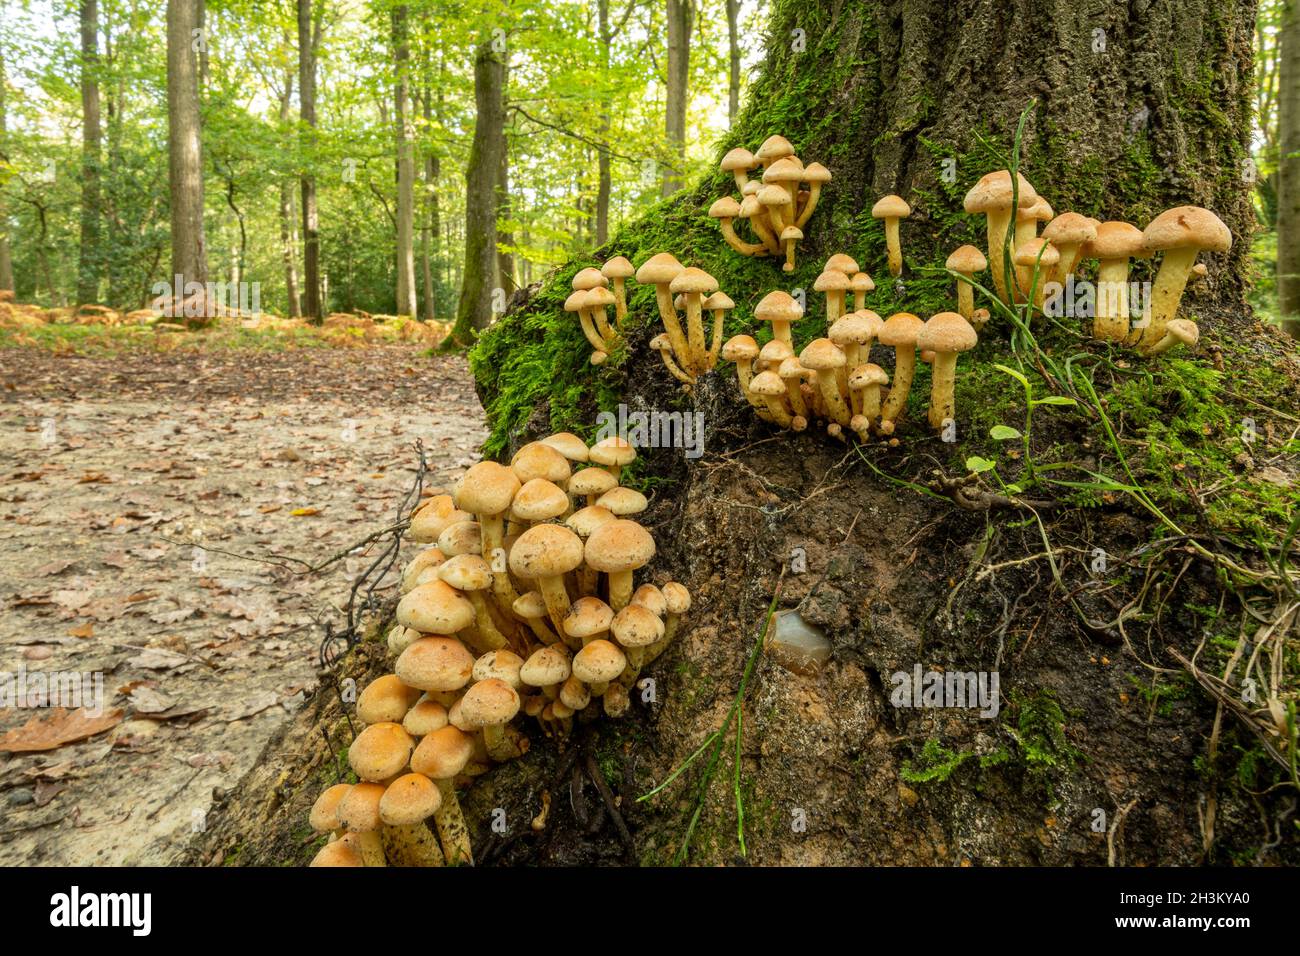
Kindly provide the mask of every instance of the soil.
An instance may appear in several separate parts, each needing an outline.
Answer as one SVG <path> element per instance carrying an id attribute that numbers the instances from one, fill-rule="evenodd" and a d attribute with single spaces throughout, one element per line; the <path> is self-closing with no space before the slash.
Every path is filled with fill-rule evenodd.
<path id="1" fill-rule="evenodd" d="M 483 419 L 462 359 L 429 356 L 417 348 L 393 346 L 343 350 L 130 352 L 104 357 L 62 356 L 34 349 L 0 350 L 0 460 L 4 460 L 0 538 L 0 671 L 77 673 L 100 677 L 108 731 L 38 753 L 0 753 L 0 864 L 167 864 L 179 860 L 195 833 L 207 828 L 214 793 L 232 791 L 259 762 L 279 768 L 299 761 L 299 753 L 266 751 L 269 742 L 318 698 L 318 650 L 326 625 L 339 626 L 352 581 L 365 568 L 374 543 L 311 573 L 307 570 L 397 521 L 400 501 L 412 486 L 421 441 L 429 470 L 426 488 L 447 484 L 476 459 Z M 24 736 L 50 724 L 50 710 L 0 710 L 0 737 L 36 719 Z M 390 594 L 391 576 L 377 593 Z"/>

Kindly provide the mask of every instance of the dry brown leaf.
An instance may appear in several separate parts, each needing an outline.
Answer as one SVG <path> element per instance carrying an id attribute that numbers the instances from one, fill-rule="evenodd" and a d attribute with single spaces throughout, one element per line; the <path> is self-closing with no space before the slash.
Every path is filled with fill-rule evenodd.
<path id="1" fill-rule="evenodd" d="M 67 632 L 69 636 L 79 638 L 87 639 L 94 636 L 94 626 L 93 622 L 88 622 L 78 627 L 72 629 Z"/>
<path id="2" fill-rule="evenodd" d="M 45 714 L 32 716 L 22 727 L 14 729 L 0 738 L 0 750 L 17 753 L 47 751 L 103 733 L 122 721 L 124 713 L 122 709 L 117 708 L 97 716 L 92 716 L 82 707 L 73 712 L 61 707 L 54 708 Z"/>

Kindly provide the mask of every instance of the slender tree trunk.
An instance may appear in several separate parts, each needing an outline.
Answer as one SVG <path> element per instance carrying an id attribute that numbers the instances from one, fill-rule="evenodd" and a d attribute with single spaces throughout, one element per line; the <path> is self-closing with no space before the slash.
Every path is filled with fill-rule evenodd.
<path id="1" fill-rule="evenodd" d="M 297 0 L 297 25 L 298 31 L 300 116 L 307 142 L 309 168 L 311 163 L 310 157 L 315 145 L 316 109 L 316 52 L 320 31 L 319 11 L 313 16 L 312 0 Z M 303 247 L 304 245 L 304 289 L 302 307 L 305 316 L 317 324 L 323 319 L 320 265 L 319 224 L 314 173 L 308 168 L 302 173 L 300 181 Z"/>
<path id="2" fill-rule="evenodd" d="M 394 120 L 396 143 L 396 313 L 401 315 L 414 317 L 417 313 L 414 248 L 415 178 L 413 147 L 414 126 L 410 114 L 410 73 L 409 8 L 404 4 L 398 4 L 392 10 L 392 37 L 395 68 L 394 99 Z"/>
<path id="3" fill-rule="evenodd" d="M 0 293 L 14 291 L 14 280 L 10 242 L 7 210 L 3 201 L 3 194 L 0 192 Z M 0 54 L 0 145 L 4 142 L 7 132 L 6 102 L 7 98 L 7 76 L 3 56 Z"/>
<path id="4" fill-rule="evenodd" d="M 301 305 L 298 286 L 294 191 L 290 178 L 283 178 L 279 187 L 279 209 L 280 235 L 286 292 L 286 306 L 289 317 L 301 316 Z M 294 85 L 294 73 L 290 70 L 285 70 L 284 86 L 280 101 L 279 119 L 282 129 L 288 130 L 291 114 L 291 102 Z"/>
<path id="5" fill-rule="evenodd" d="M 476 113 L 475 129 L 466 171 L 466 209 L 464 229 L 464 264 L 457 315 L 450 338 L 453 344 L 464 346 L 471 342 L 476 331 L 486 328 L 492 319 L 494 280 L 498 264 L 496 250 L 497 243 L 498 187 L 505 149 L 503 100 L 504 66 L 502 55 L 494 51 L 490 39 L 477 47 L 474 66 Z"/>
<path id="6" fill-rule="evenodd" d="M 740 87 L 741 50 L 739 40 L 739 16 L 743 0 L 726 0 L 726 9 L 728 24 L 729 57 L 728 116 L 729 123 L 734 124 L 739 113 Z"/>
<path id="7" fill-rule="evenodd" d="M 102 264 L 100 245 L 101 198 L 100 192 L 101 140 L 101 110 L 98 71 L 99 67 L 98 0 L 81 0 L 80 9 L 81 58 L 79 67 L 82 105 L 82 180 L 80 214 L 80 235 L 77 292 L 77 300 L 81 303 L 96 303 L 99 299 L 99 282 Z"/>
<path id="8" fill-rule="evenodd" d="M 436 147 L 430 147 L 426 152 L 424 164 L 424 179 L 426 211 L 422 228 L 422 274 L 424 288 L 423 317 L 426 322 L 434 322 L 437 316 L 437 292 L 439 285 L 440 216 L 438 191 L 440 174 L 440 158 Z M 427 43 L 423 55 L 423 114 L 426 130 L 432 130 L 435 117 L 433 105 L 433 92 L 434 82 Z M 442 94 L 440 84 L 438 94 L 440 99 Z"/>
<path id="9" fill-rule="evenodd" d="M 183 284 L 197 283 L 204 286 L 208 280 L 207 254 L 204 230 L 204 194 L 201 122 L 197 55 L 202 45 L 200 4 L 194 0 L 169 0 L 167 8 L 167 70 L 169 137 L 169 166 L 172 276 L 180 276 Z"/>
<path id="10" fill-rule="evenodd" d="M 1279 94 L 1279 152 L 1277 218 L 1277 276 L 1278 308 L 1284 327 L 1293 337 L 1300 338 L 1300 0 L 1287 0 L 1283 7 L 1280 35 Z"/>
<path id="11" fill-rule="evenodd" d="M 611 129 L 611 119 L 607 110 L 602 110 L 599 121 L 599 131 L 597 153 L 598 178 L 594 222 L 595 244 L 597 248 L 604 246 L 608 240 L 610 198 L 612 189 L 611 156 L 608 142 Z M 609 49 L 613 39 L 609 16 L 609 0 L 598 0 L 598 25 L 602 63 L 602 81 L 607 81 L 610 62 Z"/>
<path id="12" fill-rule="evenodd" d="M 497 254 L 497 284 L 504 292 L 507 298 L 517 287 L 514 272 L 514 257 L 507 247 L 513 246 L 514 238 L 513 233 L 507 229 L 503 229 L 500 224 L 510 220 L 512 213 L 509 172 L 509 138 L 503 134 L 503 141 L 497 186 L 497 217 L 498 221 Z"/>
<path id="13" fill-rule="evenodd" d="M 672 164 L 664 170 L 662 178 L 662 194 L 665 198 L 682 188 L 685 163 L 685 138 L 690 60 L 690 39 L 693 17 L 693 0 L 667 0 L 666 8 L 668 48 L 665 123 L 666 140 L 672 153 Z"/>

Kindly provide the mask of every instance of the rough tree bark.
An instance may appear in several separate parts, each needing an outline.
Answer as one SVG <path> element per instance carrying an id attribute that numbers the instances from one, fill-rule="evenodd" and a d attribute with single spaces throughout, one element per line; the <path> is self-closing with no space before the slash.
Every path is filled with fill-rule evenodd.
<path id="1" fill-rule="evenodd" d="M 428 147 L 424 161 L 424 195 L 426 210 L 421 228 L 422 240 L 423 319 L 427 322 L 435 321 L 437 314 L 437 291 L 440 274 L 439 250 L 440 242 L 440 215 L 438 191 L 441 168 L 440 156 L 437 147 Z M 426 131 L 432 130 L 435 117 L 433 102 L 433 78 L 427 42 L 422 45 L 423 56 L 422 111 Z M 439 82 L 437 96 L 441 98 L 441 86 Z"/>
<path id="2" fill-rule="evenodd" d="M 594 214 L 594 227 L 595 245 L 598 249 L 607 242 L 610 198 L 612 190 L 611 158 L 608 140 L 612 122 L 607 111 L 602 110 L 600 117 L 597 151 L 598 175 L 597 193 Z M 610 48 L 613 38 L 609 13 L 609 0 L 599 0 L 597 8 L 598 18 L 598 32 L 602 62 L 602 79 L 607 81 L 610 62 Z"/>
<path id="3" fill-rule="evenodd" d="M 413 144 L 414 126 L 411 115 L 410 71 L 409 7 L 400 3 L 392 9 L 392 37 L 395 75 L 394 92 L 394 123 L 396 143 L 396 311 L 398 315 L 414 317 L 417 313 L 414 244 L 415 198 L 414 194 L 415 176 Z"/>
<path id="4" fill-rule="evenodd" d="M 741 0 L 726 0 L 726 9 L 728 24 L 729 59 L 728 110 L 729 123 L 734 123 L 739 112 L 741 53 L 739 39 L 739 18 L 741 7 Z"/>
<path id="5" fill-rule="evenodd" d="M 667 58 L 665 121 L 665 134 L 672 156 L 672 163 L 663 171 L 661 192 L 664 198 L 683 188 L 683 172 L 685 160 L 685 131 L 690 62 L 690 39 L 693 17 L 692 0 L 667 0 L 666 12 L 668 53 Z"/>
<path id="6" fill-rule="evenodd" d="M 466 169 L 466 202 L 463 275 L 457 313 L 450 339 L 456 346 L 469 344 L 475 332 L 487 327 L 492 318 L 493 294 L 497 265 L 497 226 L 498 204 L 497 188 L 505 150 L 503 101 L 504 67 L 502 56 L 493 49 L 491 39 L 479 44 L 474 63 L 476 112 L 475 130 Z"/>
<path id="7" fill-rule="evenodd" d="M 289 317 L 299 317 L 301 313 L 301 303 L 299 297 L 293 187 L 290 179 L 284 178 L 280 184 L 279 210 L 282 257 L 285 279 L 287 310 Z M 291 102 L 294 86 L 294 74 L 292 70 L 284 70 L 284 84 L 279 105 L 279 117 L 282 128 L 287 130 L 291 114 Z"/>
<path id="8" fill-rule="evenodd" d="M 98 33 L 99 25 L 97 0 L 82 0 L 80 7 L 80 29 L 81 57 L 79 66 L 82 107 L 82 178 L 77 298 L 80 303 L 93 303 L 98 301 L 102 257 L 100 247 L 100 219 L 101 213 L 100 190 L 101 135 L 100 85 L 97 72 L 99 65 Z"/>
<path id="9" fill-rule="evenodd" d="M 1279 154 L 1277 216 L 1277 278 L 1278 308 L 1285 328 L 1294 338 L 1300 338 L 1300 0 L 1289 0 L 1283 6 L 1280 40 L 1278 97 L 1279 101 L 1278 122 Z"/>
<path id="10" fill-rule="evenodd" d="M 14 281 L 11 250 L 8 229 L 8 218 L 2 198 L 0 196 L 0 292 L 14 291 Z M 3 57 L 0 55 L 0 142 L 4 141 L 7 131 L 6 100 L 7 94 L 7 77 Z"/>
<path id="11" fill-rule="evenodd" d="M 323 319 L 321 288 L 319 226 L 315 177 L 309 169 L 302 173 L 300 181 L 304 272 L 303 314 L 317 323 Z M 312 145 L 316 123 L 316 53 L 320 37 L 321 12 L 319 7 L 314 15 L 312 0 L 297 0 L 297 18 L 300 115 L 308 145 Z"/>
<path id="12" fill-rule="evenodd" d="M 205 284 L 208 280 L 207 257 L 203 217 L 204 193 L 197 47 L 201 47 L 201 5 L 195 0 L 169 0 L 167 8 L 167 65 L 172 276 L 182 276 L 182 282 Z"/>

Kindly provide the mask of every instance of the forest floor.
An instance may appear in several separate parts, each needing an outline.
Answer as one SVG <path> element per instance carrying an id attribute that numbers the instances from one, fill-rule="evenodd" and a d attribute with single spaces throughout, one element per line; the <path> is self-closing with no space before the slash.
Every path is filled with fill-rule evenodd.
<path id="1" fill-rule="evenodd" d="M 136 349 L 110 354 L 60 354 L 47 348 L 0 348 L 0 601 L 0 694 L 35 690 L 41 677 L 59 675 L 61 691 L 84 690 L 81 713 L 0 707 L 0 864 L 165 864 L 177 859 L 204 821 L 214 793 L 234 787 L 318 683 L 317 655 L 326 622 L 341 623 L 351 581 L 366 565 L 364 554 L 350 555 L 313 574 L 303 571 L 394 523 L 399 502 L 412 486 L 421 441 L 430 467 L 425 489 L 446 485 L 477 458 L 484 421 L 464 362 L 405 344 L 344 349 Z"/>

